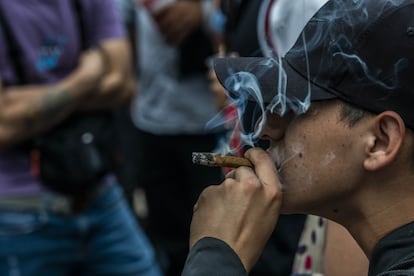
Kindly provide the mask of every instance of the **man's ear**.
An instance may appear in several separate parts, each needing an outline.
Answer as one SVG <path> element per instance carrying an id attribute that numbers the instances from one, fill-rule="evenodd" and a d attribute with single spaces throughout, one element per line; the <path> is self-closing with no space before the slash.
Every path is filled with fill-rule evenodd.
<path id="1" fill-rule="evenodd" d="M 367 156 L 364 162 L 365 169 L 372 171 L 380 169 L 393 162 L 401 149 L 405 135 L 406 130 L 405 125 L 401 117 L 397 113 L 390 111 L 386 111 L 375 116 L 374 121 L 374 126 L 372 130 L 372 136 L 373 138 L 371 143 L 367 144 L 366 151 Z"/>

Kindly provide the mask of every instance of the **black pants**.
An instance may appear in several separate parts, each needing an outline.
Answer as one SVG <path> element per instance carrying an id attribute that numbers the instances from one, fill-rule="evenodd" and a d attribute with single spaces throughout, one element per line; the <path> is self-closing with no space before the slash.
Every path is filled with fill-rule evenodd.
<path id="1" fill-rule="evenodd" d="M 164 257 L 159 260 L 166 265 L 166 275 L 180 275 L 188 252 L 189 229 L 191 220 L 193 207 L 201 191 L 207 186 L 213 184 L 219 184 L 224 178 L 221 169 L 201 166 L 192 163 L 192 151 L 211 151 L 216 147 L 217 134 L 202 135 L 158 136 L 143 132 L 138 130 L 136 140 L 137 172 L 137 182 L 144 190 L 147 197 L 149 212 L 148 220 L 146 221 L 147 231 L 155 246 Z"/>

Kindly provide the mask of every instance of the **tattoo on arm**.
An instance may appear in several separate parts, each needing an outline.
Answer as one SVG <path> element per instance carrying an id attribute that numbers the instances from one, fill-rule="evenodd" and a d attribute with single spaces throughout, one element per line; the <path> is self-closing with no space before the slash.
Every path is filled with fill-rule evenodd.
<path id="1" fill-rule="evenodd" d="M 26 128 L 29 130 L 34 130 L 46 124 L 44 122 L 52 122 L 58 119 L 63 118 L 66 114 L 70 113 L 73 107 L 74 98 L 65 90 L 50 90 L 42 97 L 40 99 L 29 104 L 27 111 L 27 115 L 24 123 Z"/>

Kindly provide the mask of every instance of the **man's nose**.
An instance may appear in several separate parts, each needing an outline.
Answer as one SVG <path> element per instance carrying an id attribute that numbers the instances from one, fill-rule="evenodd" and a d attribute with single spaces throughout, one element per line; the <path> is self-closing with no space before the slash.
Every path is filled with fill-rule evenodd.
<path id="1" fill-rule="evenodd" d="M 286 129 L 291 119 L 291 115 L 287 114 L 282 117 L 276 114 L 274 114 L 268 113 L 266 117 L 266 121 L 263 126 L 260 135 L 260 139 L 272 141 L 277 141 L 283 138 L 285 134 Z"/>

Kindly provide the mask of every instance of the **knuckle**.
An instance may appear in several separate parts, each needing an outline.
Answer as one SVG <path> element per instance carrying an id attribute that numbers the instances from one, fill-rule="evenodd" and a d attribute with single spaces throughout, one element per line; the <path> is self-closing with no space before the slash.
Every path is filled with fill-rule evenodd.
<path id="1" fill-rule="evenodd" d="M 235 179 L 231 178 L 227 178 L 223 181 L 222 186 L 225 187 L 230 187 L 234 185 L 236 181 Z"/>
<path id="2" fill-rule="evenodd" d="M 264 150 L 256 148 L 250 148 L 252 149 L 247 150 L 245 155 L 250 159 L 251 159 L 257 164 L 261 163 L 265 160 L 267 160 L 268 156 L 268 155 Z"/>
<path id="3" fill-rule="evenodd" d="M 259 180 L 255 177 L 249 177 L 244 180 L 243 190 L 244 188 L 245 193 L 252 194 L 253 194 L 262 189 L 262 186 Z"/>
<path id="4" fill-rule="evenodd" d="M 208 187 L 205 188 L 200 194 L 198 199 L 196 203 L 196 205 L 198 205 L 205 200 L 208 196 L 208 193 L 209 195 L 211 189 L 209 185 Z"/>
<path id="5" fill-rule="evenodd" d="M 252 176 L 245 179 L 247 180 L 245 181 L 248 187 L 256 189 L 260 187 L 261 187 L 259 179 L 255 177 Z"/>
<path id="6" fill-rule="evenodd" d="M 198 201 L 194 204 L 193 209 L 193 213 L 195 213 L 198 209 L 199 205 Z"/>
<path id="7" fill-rule="evenodd" d="M 281 190 L 276 187 L 268 185 L 272 188 L 268 188 L 267 190 L 267 194 L 268 198 L 272 201 L 280 201 L 282 197 L 282 193 Z"/>

